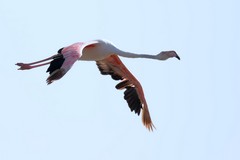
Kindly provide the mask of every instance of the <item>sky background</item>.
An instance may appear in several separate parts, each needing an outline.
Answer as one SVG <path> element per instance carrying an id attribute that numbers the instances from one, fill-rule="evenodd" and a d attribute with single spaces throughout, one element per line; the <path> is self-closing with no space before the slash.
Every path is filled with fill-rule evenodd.
<path id="1" fill-rule="evenodd" d="M 83 159 L 90 160 L 121 160 L 125 159 L 138 160 L 236 160 L 240 159 L 240 65 L 240 2 L 236 0 L 198 0 L 194 1 L 186 0 L 170 0 L 166 1 L 158 0 L 123 0 L 119 1 L 107 0 L 88 0 L 82 1 L 76 0 L 60 1 L 0 0 L 0 32 L 1 60 L 0 67 L 2 72 L 0 81 L 1 89 L 0 124 L 0 160 L 64 160 L 68 159 L 75 160 Z M 157 129 L 152 133 L 145 129 L 141 122 L 141 118 L 131 112 L 123 98 L 123 91 L 117 91 L 114 86 L 118 83 L 107 76 L 101 76 L 94 62 L 77 62 L 69 72 L 60 80 L 46 86 L 46 67 L 28 71 L 18 71 L 14 63 L 19 62 L 29 62 L 42 59 L 56 53 L 58 49 L 76 42 L 103 38 L 110 40 L 120 49 L 137 53 L 156 54 L 163 50 L 176 50 L 182 60 L 172 59 L 165 61 L 121 58 L 123 62 L 142 84 L 153 121 Z"/>

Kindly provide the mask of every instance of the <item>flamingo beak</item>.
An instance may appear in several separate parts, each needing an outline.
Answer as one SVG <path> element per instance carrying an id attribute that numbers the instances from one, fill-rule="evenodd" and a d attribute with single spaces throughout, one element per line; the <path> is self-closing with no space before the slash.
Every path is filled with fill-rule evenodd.
<path id="1" fill-rule="evenodd" d="M 180 58 L 176 53 L 176 57 L 179 61 L 180 59 Z"/>

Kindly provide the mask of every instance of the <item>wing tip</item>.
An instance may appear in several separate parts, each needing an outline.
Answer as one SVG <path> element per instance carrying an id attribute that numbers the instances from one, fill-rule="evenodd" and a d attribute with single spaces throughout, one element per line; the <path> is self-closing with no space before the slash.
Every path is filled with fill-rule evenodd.
<path id="1" fill-rule="evenodd" d="M 65 74 L 66 73 L 64 69 L 58 69 L 56 70 L 52 73 L 50 75 L 47 79 L 46 81 L 48 85 L 52 83 L 54 81 L 61 79 Z"/>
<path id="2" fill-rule="evenodd" d="M 147 107 L 148 106 L 143 106 L 142 113 L 142 120 L 143 124 L 148 130 L 153 132 L 154 128 L 155 130 L 156 128 L 152 122 L 149 111 Z"/>

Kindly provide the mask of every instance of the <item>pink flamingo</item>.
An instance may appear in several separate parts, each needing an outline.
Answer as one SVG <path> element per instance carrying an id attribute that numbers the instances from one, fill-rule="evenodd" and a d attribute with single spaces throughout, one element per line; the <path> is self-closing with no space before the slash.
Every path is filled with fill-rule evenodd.
<path id="1" fill-rule="evenodd" d="M 124 93 L 124 98 L 127 102 L 130 109 L 139 115 L 142 109 L 142 121 L 145 127 L 149 130 L 153 130 L 154 126 L 151 119 L 147 103 L 145 99 L 143 90 L 141 85 L 139 82 L 131 73 L 118 57 L 119 56 L 130 58 L 146 58 L 160 60 L 165 60 L 172 57 L 175 57 L 180 60 L 180 58 L 175 51 L 163 51 L 156 55 L 138 54 L 123 51 L 117 48 L 111 43 L 107 41 L 103 40 L 96 40 L 84 43 L 81 42 L 73 44 L 67 47 L 62 48 L 58 50 L 58 53 L 50 57 L 36 62 L 28 63 L 18 63 L 15 65 L 20 66 L 19 70 L 26 70 L 50 64 L 49 68 L 46 70 L 50 74 L 46 81 L 47 81 L 47 84 L 51 84 L 53 81 L 58 80 L 63 77 L 77 60 L 90 61 L 95 61 L 102 75 L 110 75 L 115 80 L 121 80 L 121 82 L 116 85 L 116 89 L 126 89 Z M 45 62 L 45 61 L 53 60 L 49 62 Z"/>

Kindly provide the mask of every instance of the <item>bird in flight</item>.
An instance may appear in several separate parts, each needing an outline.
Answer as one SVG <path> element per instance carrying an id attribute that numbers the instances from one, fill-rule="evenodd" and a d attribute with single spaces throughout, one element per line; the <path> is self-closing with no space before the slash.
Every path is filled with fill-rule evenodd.
<path id="1" fill-rule="evenodd" d="M 64 47 L 58 50 L 58 53 L 48 58 L 38 61 L 30 63 L 16 63 L 16 65 L 20 67 L 18 70 L 27 70 L 39 67 L 50 64 L 46 72 L 49 72 L 49 77 L 46 79 L 48 85 L 55 81 L 60 79 L 70 70 L 73 65 L 77 60 L 86 61 L 96 61 L 96 64 L 102 75 L 109 75 L 115 80 L 121 80 L 115 87 L 119 90 L 125 89 L 124 94 L 124 98 L 127 102 L 130 109 L 132 111 L 139 115 L 142 114 L 142 121 L 144 125 L 147 129 L 151 131 L 155 128 L 152 122 L 147 104 L 142 87 L 140 83 L 120 60 L 119 56 L 123 57 L 132 58 L 144 58 L 160 60 L 166 60 L 170 58 L 174 57 L 180 60 L 180 58 L 175 51 L 163 51 L 156 55 L 140 54 L 122 51 L 110 42 L 105 40 L 95 40 L 87 42 L 78 42 L 66 47 Z"/>

